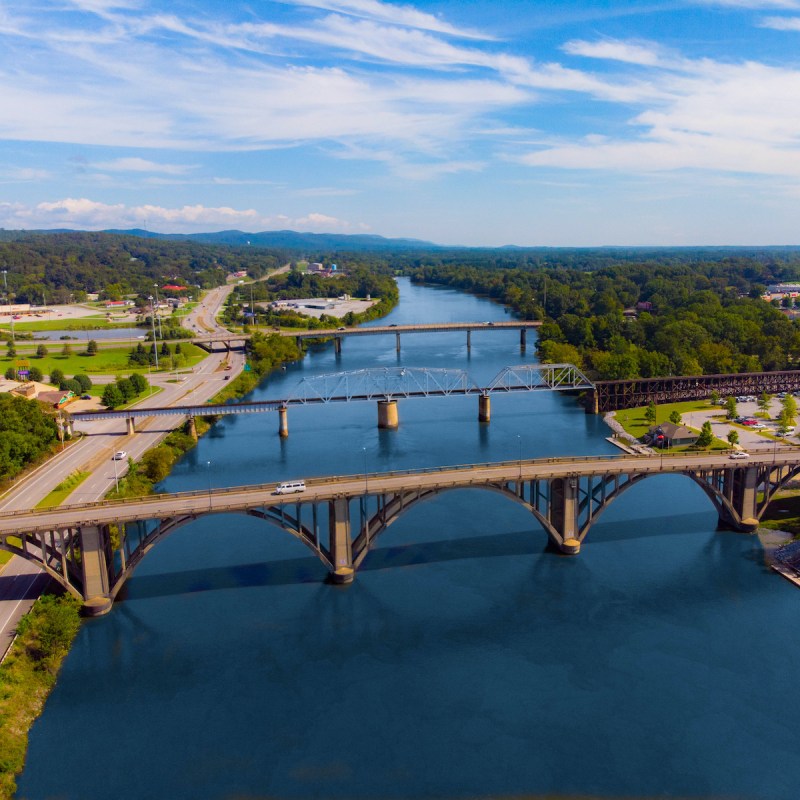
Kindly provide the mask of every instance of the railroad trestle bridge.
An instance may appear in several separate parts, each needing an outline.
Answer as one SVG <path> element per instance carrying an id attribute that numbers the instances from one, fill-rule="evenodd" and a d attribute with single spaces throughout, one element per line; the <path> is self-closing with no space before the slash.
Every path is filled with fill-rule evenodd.
<path id="1" fill-rule="evenodd" d="M 800 471 L 800 455 L 792 449 L 735 462 L 723 454 L 711 455 L 581 457 L 526 460 L 395 472 L 306 479 L 304 492 L 292 495 L 275 494 L 275 484 L 197 491 L 117 501 L 104 501 L 0 516 L 0 547 L 38 564 L 70 593 L 83 600 L 88 614 L 105 614 L 140 561 L 163 538 L 202 516 L 234 512 L 262 519 L 298 539 L 321 560 L 334 583 L 349 583 L 383 533 L 403 514 L 443 492 L 458 489 L 490 490 L 523 506 L 543 530 L 552 549 L 561 554 L 576 555 L 595 522 L 612 501 L 644 479 L 659 474 L 683 474 L 700 486 L 716 508 L 721 527 L 742 531 L 753 531 L 775 493 Z M 235 527 L 225 526 L 235 538 Z"/>

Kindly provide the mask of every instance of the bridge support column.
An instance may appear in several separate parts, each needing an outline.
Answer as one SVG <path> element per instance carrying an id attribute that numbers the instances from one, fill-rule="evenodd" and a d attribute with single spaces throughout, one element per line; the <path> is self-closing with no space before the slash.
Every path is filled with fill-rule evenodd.
<path id="1" fill-rule="evenodd" d="M 345 498 L 339 498 L 329 502 L 329 550 L 334 567 L 329 577 L 331 582 L 337 584 L 347 584 L 353 582 L 355 575 L 352 559 L 352 551 L 350 513 L 349 500 Z"/>
<path id="2" fill-rule="evenodd" d="M 527 329 L 521 327 L 520 332 L 520 348 L 523 352 L 526 348 L 527 334 Z"/>
<path id="3" fill-rule="evenodd" d="M 471 348 L 471 330 L 467 330 L 466 335 L 467 333 L 467 349 L 470 350 Z"/>
<path id="4" fill-rule="evenodd" d="M 382 429 L 395 429 L 399 427 L 399 418 L 397 406 L 397 401 L 393 400 L 383 400 L 378 402 L 378 427 Z"/>
<path id="5" fill-rule="evenodd" d="M 400 353 L 401 349 L 401 337 L 399 333 L 396 333 L 396 352 Z"/>
<path id="6" fill-rule="evenodd" d="M 720 517 L 720 522 L 723 526 L 745 531 L 752 531 L 756 529 L 759 523 L 757 510 L 758 496 L 758 467 L 742 467 L 726 470 L 723 493 L 730 498 L 733 506 L 739 518 L 730 520 Z"/>
<path id="7" fill-rule="evenodd" d="M 74 425 L 73 420 L 69 419 L 64 422 L 64 432 L 66 436 L 70 438 L 74 437 Z"/>
<path id="8" fill-rule="evenodd" d="M 591 389 L 586 396 L 585 405 L 585 412 L 588 414 L 599 414 L 599 403 L 598 394 L 596 389 Z"/>
<path id="9" fill-rule="evenodd" d="M 81 562 L 83 576 L 83 589 L 84 611 L 88 616 L 99 616 L 109 612 L 113 603 L 110 593 L 107 556 L 107 532 L 104 527 L 96 526 L 85 526 L 80 528 Z"/>
<path id="10" fill-rule="evenodd" d="M 288 410 L 286 406 L 282 406 L 278 409 L 279 419 L 279 428 L 278 433 L 281 438 L 286 438 L 289 436 L 288 423 Z"/>
<path id="11" fill-rule="evenodd" d="M 194 416 L 190 416 L 187 421 L 187 432 L 192 438 L 195 442 L 198 441 L 198 437 L 195 420 Z"/>
<path id="12" fill-rule="evenodd" d="M 491 410 L 491 406 L 490 395 L 487 393 L 481 393 L 478 398 L 479 406 L 478 416 L 479 422 L 488 423 L 490 422 Z"/>
<path id="13" fill-rule="evenodd" d="M 128 417 L 126 420 L 127 431 L 127 435 L 132 435 L 136 432 L 135 427 L 135 417 Z"/>
<path id="14" fill-rule="evenodd" d="M 342 337 L 334 337 L 334 349 L 335 355 L 341 355 L 342 349 Z"/>
<path id="15" fill-rule="evenodd" d="M 550 521 L 563 540 L 558 546 L 563 554 L 575 555 L 580 552 L 580 542 L 578 538 L 578 504 L 577 499 L 578 477 L 573 477 L 552 479 L 550 483 L 550 496 L 551 500 Z"/>

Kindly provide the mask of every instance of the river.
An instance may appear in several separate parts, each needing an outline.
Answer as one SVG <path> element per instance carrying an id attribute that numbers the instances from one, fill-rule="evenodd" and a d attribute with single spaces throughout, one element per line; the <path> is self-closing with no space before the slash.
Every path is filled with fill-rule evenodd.
<path id="1" fill-rule="evenodd" d="M 717 514 L 701 490 L 687 478 L 661 475 L 636 486 L 612 504 L 590 533 L 577 558 L 546 552 L 546 535 L 521 507 L 489 491 L 456 491 L 416 507 L 387 530 L 349 588 L 326 585 L 324 567 L 296 540 L 261 521 L 236 515 L 201 519 L 171 536 L 147 555 L 109 616 L 84 623 L 41 718 L 34 724 L 18 797 L 91 799 L 331 798 L 646 797 L 795 799 L 800 791 L 796 738 L 800 705 L 795 683 L 800 667 L 796 588 L 767 569 L 757 537 L 715 530 Z M 494 396 L 491 425 L 479 426 L 475 397 L 399 401 L 400 429 L 378 432 L 374 403 L 289 409 L 290 438 L 279 441 L 275 415 L 226 416 L 175 469 L 162 488 L 176 490 L 365 471 L 525 457 L 612 452 L 604 425 L 561 394 Z M 301 362 L 273 375 L 253 394 L 260 399 L 286 396 L 303 376 L 375 366 L 463 367 L 484 384 L 504 366 L 533 361 L 533 349 L 522 355 L 517 332 L 474 332 L 469 354 L 465 334 L 404 335 L 399 357 L 393 336 L 347 339 L 338 359 L 331 344 L 316 348 Z M 402 278 L 400 304 L 382 323 L 509 319 L 501 306 L 451 290 L 415 286 Z"/>

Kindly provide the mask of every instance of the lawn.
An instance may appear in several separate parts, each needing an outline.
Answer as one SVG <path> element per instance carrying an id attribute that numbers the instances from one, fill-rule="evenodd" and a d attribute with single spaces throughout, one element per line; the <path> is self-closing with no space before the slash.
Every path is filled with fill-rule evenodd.
<path id="1" fill-rule="evenodd" d="M 682 416 L 698 411 L 707 412 L 712 409 L 718 409 L 721 415 L 725 412 L 717 406 L 713 406 L 706 400 L 686 401 L 661 405 L 656 406 L 656 424 L 669 422 L 669 418 L 673 411 L 678 411 Z M 653 426 L 645 418 L 646 407 L 621 410 L 616 412 L 616 419 L 628 433 L 639 439 Z M 712 450 L 729 449 L 730 445 L 725 441 L 715 438 L 714 442 L 711 447 Z M 692 447 L 672 448 L 673 453 L 685 450 L 692 450 Z"/>
<path id="2" fill-rule="evenodd" d="M 34 321 L 30 322 L 14 322 L 14 332 L 36 332 L 58 330 L 80 331 L 98 329 L 128 328 L 135 327 L 135 323 L 131 321 L 108 321 L 105 315 L 94 315 L 86 317 L 65 319 L 61 318 Z M 0 328 L 10 331 L 10 324 L 1 324 Z"/>
<path id="3" fill-rule="evenodd" d="M 0 357 L 0 374 L 2 374 L 20 358 L 27 359 L 31 366 L 37 366 L 46 376 L 56 367 L 69 376 L 81 373 L 90 374 L 129 374 L 133 372 L 148 373 L 147 366 L 129 366 L 128 359 L 131 347 L 125 346 L 99 350 L 94 356 L 80 355 L 85 348 L 85 343 L 71 343 L 72 354 L 67 356 L 60 355 L 64 344 L 48 345 L 49 354 L 42 358 L 35 357 L 35 348 L 18 346 L 16 358 Z M 187 342 L 181 342 L 181 349 L 187 360 L 183 368 L 192 367 L 204 359 L 208 354 L 197 346 Z M 170 348 L 174 349 L 175 342 L 170 342 Z M 168 371 L 161 368 L 160 372 Z"/>
<path id="4" fill-rule="evenodd" d="M 63 481 L 56 486 L 48 495 L 36 504 L 35 508 L 51 508 L 59 505 L 85 480 L 90 476 L 91 472 L 87 471 L 76 471 L 70 475 Z"/>

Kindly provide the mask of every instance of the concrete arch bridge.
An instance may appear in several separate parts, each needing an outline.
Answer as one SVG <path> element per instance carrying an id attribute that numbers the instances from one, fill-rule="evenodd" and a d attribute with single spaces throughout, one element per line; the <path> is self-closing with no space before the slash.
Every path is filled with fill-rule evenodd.
<path id="1" fill-rule="evenodd" d="M 525 460 L 373 474 L 308 478 L 301 494 L 276 494 L 274 484 L 228 488 L 68 506 L 52 509 L 0 515 L 0 547 L 38 564 L 70 593 L 82 599 L 89 614 L 105 614 L 137 565 L 161 539 L 203 515 L 237 512 L 264 520 L 298 539 L 322 561 L 334 583 L 349 583 L 378 539 L 402 514 L 444 491 L 467 488 L 489 490 L 523 506 L 545 532 L 552 547 L 562 554 L 577 555 L 595 522 L 611 502 L 637 483 L 653 475 L 679 473 L 698 483 L 715 507 L 722 527 L 752 532 L 776 491 L 800 472 L 800 452 L 794 449 L 733 461 L 725 454 L 702 455 L 581 457 Z"/>

